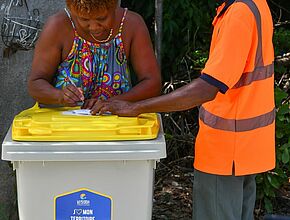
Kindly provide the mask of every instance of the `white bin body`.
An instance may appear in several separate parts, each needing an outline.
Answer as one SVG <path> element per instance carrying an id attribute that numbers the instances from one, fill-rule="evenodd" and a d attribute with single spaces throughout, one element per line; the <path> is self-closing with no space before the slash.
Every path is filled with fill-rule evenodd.
<path id="1" fill-rule="evenodd" d="M 76 162 L 16 162 L 15 166 L 17 178 L 17 185 L 19 212 L 20 220 L 54 220 L 54 197 L 61 194 L 81 188 L 86 188 L 111 196 L 113 201 L 112 214 L 112 219 L 117 220 L 150 220 L 152 211 L 153 179 L 155 161 L 132 161 Z"/>
<path id="2" fill-rule="evenodd" d="M 79 220 L 69 218 L 55 218 L 55 198 L 63 194 L 68 193 L 82 189 L 87 189 L 111 197 L 111 215 L 110 220 L 150 220 L 152 213 L 154 173 L 156 162 L 166 157 L 166 147 L 162 127 L 161 128 L 157 139 L 140 141 L 120 141 L 116 142 L 112 141 L 100 142 L 16 142 L 11 139 L 11 128 L 8 132 L 2 146 L 2 159 L 7 160 L 12 162 L 16 171 L 19 215 L 20 220 Z M 102 219 L 92 219 L 95 220 L 104 220 Z"/>

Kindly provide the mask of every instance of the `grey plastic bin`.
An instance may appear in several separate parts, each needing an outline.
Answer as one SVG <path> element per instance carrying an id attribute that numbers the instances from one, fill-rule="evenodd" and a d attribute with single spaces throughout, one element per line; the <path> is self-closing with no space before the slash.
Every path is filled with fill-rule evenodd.
<path id="1" fill-rule="evenodd" d="M 11 161 L 16 171 L 18 202 L 20 220 L 119 220 L 151 220 L 152 211 L 154 173 L 157 161 L 166 157 L 166 148 L 162 127 L 158 136 L 155 140 L 133 141 L 85 142 L 16 142 L 11 139 L 11 128 L 8 132 L 2 146 L 2 159 Z"/>

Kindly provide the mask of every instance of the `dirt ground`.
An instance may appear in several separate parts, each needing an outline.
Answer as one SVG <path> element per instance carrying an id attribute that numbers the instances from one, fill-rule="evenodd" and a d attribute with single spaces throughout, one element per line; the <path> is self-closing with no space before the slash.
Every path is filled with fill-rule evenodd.
<path id="1" fill-rule="evenodd" d="M 153 209 L 153 220 L 191 220 L 192 212 L 192 185 L 194 176 L 193 175 L 193 168 L 188 168 L 190 163 L 192 165 L 193 157 L 187 157 L 183 158 L 175 163 L 169 164 L 159 163 L 156 172 L 155 183 L 155 187 Z M 289 216 L 290 220 L 290 183 L 288 187 L 282 190 L 278 195 L 275 202 L 274 207 L 274 214 L 279 215 Z M 255 220 L 263 220 L 266 211 L 262 210 L 257 204 L 255 211 Z"/>

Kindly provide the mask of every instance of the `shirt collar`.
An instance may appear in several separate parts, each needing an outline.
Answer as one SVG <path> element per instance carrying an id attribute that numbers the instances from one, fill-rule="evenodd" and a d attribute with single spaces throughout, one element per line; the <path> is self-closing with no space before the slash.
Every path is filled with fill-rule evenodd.
<path id="1" fill-rule="evenodd" d="M 224 7 L 218 15 L 218 17 L 221 17 L 225 12 L 235 1 L 236 0 L 224 0 L 222 1 L 226 4 L 225 5 Z"/>

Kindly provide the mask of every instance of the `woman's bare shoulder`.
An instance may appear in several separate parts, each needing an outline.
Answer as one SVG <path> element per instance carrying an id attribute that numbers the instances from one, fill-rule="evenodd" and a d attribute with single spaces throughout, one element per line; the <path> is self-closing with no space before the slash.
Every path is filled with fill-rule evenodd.
<path id="1" fill-rule="evenodd" d="M 61 11 L 49 17 L 46 21 L 37 44 L 40 45 L 44 46 L 53 45 L 57 46 L 59 48 L 63 48 L 65 44 L 68 39 L 68 36 L 72 35 L 73 31 L 72 25 L 69 19 L 64 11 Z"/>
<path id="2" fill-rule="evenodd" d="M 133 11 L 128 10 L 126 17 L 125 25 L 127 22 L 128 26 L 136 28 L 146 27 L 147 28 L 145 23 L 143 17 L 137 13 Z"/>
<path id="3" fill-rule="evenodd" d="M 148 34 L 148 29 L 144 20 L 142 17 L 142 16 L 135 12 L 128 10 L 124 23 L 124 38 L 128 37 L 130 40 L 131 41 L 135 39 L 136 37 L 140 38 L 140 36 L 147 36 Z"/>
<path id="4" fill-rule="evenodd" d="M 45 23 L 43 30 L 48 30 L 57 33 L 62 33 L 63 31 L 67 31 L 72 29 L 72 25 L 68 17 L 64 11 L 61 11 L 49 17 Z"/>

